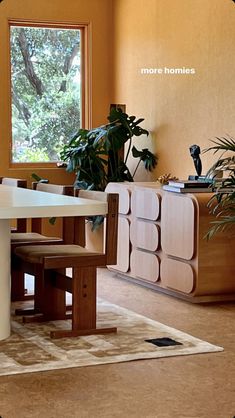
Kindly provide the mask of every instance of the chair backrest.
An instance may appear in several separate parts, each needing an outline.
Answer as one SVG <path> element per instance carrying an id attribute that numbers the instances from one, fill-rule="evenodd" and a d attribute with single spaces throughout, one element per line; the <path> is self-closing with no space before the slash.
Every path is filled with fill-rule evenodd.
<path id="1" fill-rule="evenodd" d="M 18 187 L 27 188 L 27 180 L 25 179 L 12 178 L 6 177 L 1 177 L 0 179 L 0 183 L 4 185 L 6 185 L 14 187 Z"/>
<path id="2" fill-rule="evenodd" d="M 47 183 L 43 183 L 33 182 L 32 184 L 32 188 L 37 191 L 47 192 L 50 193 L 57 194 L 61 195 L 74 196 L 74 187 L 70 185 L 60 185 Z M 70 244 L 74 242 L 74 217 L 62 217 L 62 236 L 64 244 Z M 43 222 L 42 218 L 32 218 L 32 231 L 40 233 L 42 232 L 42 222 Z"/>
<path id="3" fill-rule="evenodd" d="M 117 258 L 117 245 L 118 223 L 118 205 L 119 195 L 114 193 L 110 193 L 97 191 L 83 190 L 78 190 L 78 196 L 82 198 L 90 199 L 105 202 L 107 202 L 108 206 L 108 211 L 106 217 L 105 215 L 106 220 L 105 227 L 105 247 L 106 265 L 112 265 L 116 264 Z"/>
<path id="4" fill-rule="evenodd" d="M 46 183 L 41 183 L 33 182 L 32 185 L 34 190 L 46 192 L 63 195 L 67 195 L 74 196 L 74 187 L 70 185 L 61 185 Z"/>
<path id="5" fill-rule="evenodd" d="M 22 179 L 5 177 L 1 177 L 0 179 L 0 183 L 7 186 L 16 187 L 27 188 L 27 181 L 26 179 Z M 26 231 L 27 227 L 27 220 L 25 219 L 17 219 L 16 222 L 16 227 L 14 227 L 14 232 L 18 232 L 23 233 Z"/>

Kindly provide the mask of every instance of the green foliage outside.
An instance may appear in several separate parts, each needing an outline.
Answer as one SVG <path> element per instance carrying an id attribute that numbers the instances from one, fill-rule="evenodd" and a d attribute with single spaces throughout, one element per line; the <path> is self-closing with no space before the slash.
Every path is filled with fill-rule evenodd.
<path id="1" fill-rule="evenodd" d="M 23 27 L 11 26 L 11 56 L 12 78 L 12 122 L 13 150 L 12 161 L 17 162 L 23 162 L 58 161 L 61 149 L 71 136 L 75 127 L 80 126 L 80 30 L 66 29 Z"/>

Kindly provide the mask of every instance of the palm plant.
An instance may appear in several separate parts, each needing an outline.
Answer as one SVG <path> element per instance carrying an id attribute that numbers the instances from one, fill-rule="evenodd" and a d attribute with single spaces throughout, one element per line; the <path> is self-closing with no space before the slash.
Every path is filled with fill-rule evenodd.
<path id="1" fill-rule="evenodd" d="M 223 152 L 218 159 L 213 165 L 208 172 L 207 175 L 213 175 L 216 169 L 227 173 L 227 177 L 218 182 L 215 178 L 214 185 L 214 189 L 215 193 L 208 203 L 211 213 L 216 216 L 216 220 L 211 222 L 212 225 L 207 234 L 207 238 L 210 238 L 220 231 L 231 230 L 235 230 L 235 140 L 230 136 L 228 137 L 216 138 L 216 140 L 211 142 L 214 144 L 205 151 L 213 151 L 214 153 Z M 228 151 L 230 155 L 227 155 Z"/>
<path id="2" fill-rule="evenodd" d="M 148 131 L 139 126 L 144 119 L 142 118 L 138 119 L 134 116 L 129 116 L 120 109 L 112 108 L 108 117 L 109 123 L 90 130 L 83 129 L 79 129 L 67 145 L 64 146 L 61 155 L 61 160 L 67 162 L 67 171 L 76 173 L 75 187 L 86 189 L 104 190 L 108 182 L 112 182 L 133 181 L 137 169 L 141 161 L 144 163 L 145 169 L 150 171 L 157 165 L 157 157 L 146 148 L 139 151 L 133 144 L 133 138 L 143 135 L 149 135 Z M 132 174 L 127 165 L 127 161 L 131 151 L 133 157 L 139 159 L 136 168 Z M 129 143 L 125 159 L 122 150 L 123 150 L 125 143 Z"/>

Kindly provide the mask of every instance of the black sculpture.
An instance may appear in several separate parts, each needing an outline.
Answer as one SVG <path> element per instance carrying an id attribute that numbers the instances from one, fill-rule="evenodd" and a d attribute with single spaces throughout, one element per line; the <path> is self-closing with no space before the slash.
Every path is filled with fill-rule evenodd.
<path id="1" fill-rule="evenodd" d="M 201 151 L 200 152 L 200 147 L 198 145 L 194 144 L 195 145 L 191 145 L 189 149 L 190 151 L 191 156 L 193 159 L 194 165 L 198 176 L 200 176 L 202 171 L 202 165 L 201 160 L 199 155 Z"/>

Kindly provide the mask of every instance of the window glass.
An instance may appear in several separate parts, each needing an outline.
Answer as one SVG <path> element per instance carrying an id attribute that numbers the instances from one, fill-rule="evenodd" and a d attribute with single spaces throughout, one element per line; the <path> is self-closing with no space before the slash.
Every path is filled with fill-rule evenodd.
<path id="1" fill-rule="evenodd" d="M 81 127 L 81 35 L 81 29 L 53 27 L 20 26 L 11 24 L 10 29 L 11 64 L 12 112 L 12 163 L 55 162 L 59 160 L 59 154 L 62 147 L 70 138 L 73 133 Z"/>

